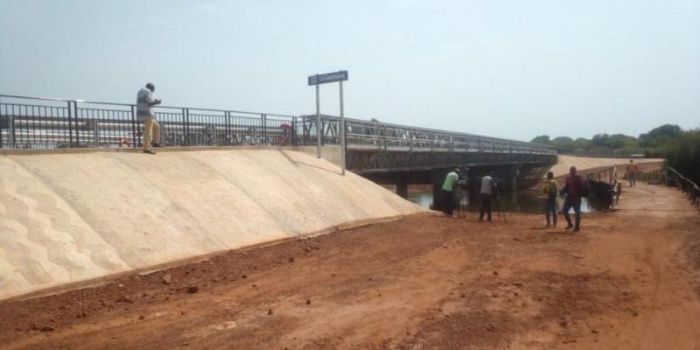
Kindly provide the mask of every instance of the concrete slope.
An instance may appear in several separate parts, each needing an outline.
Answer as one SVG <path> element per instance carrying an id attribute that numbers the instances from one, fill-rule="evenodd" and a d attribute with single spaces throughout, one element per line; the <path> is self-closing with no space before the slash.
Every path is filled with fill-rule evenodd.
<path id="1" fill-rule="evenodd" d="M 95 152 L 71 154 L 0 155 L 0 299 L 54 286 L 95 278 L 133 269 L 138 269 L 225 250 L 317 232 L 341 224 L 410 214 L 426 210 L 352 173 L 342 176 L 337 166 L 303 153 L 289 151 L 248 149 L 162 152 L 155 156 L 131 152 Z"/>

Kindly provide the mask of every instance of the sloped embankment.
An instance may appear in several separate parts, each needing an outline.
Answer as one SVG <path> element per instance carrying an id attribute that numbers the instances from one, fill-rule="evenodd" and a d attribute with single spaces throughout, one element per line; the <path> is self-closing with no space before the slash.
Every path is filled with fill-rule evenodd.
<path id="1" fill-rule="evenodd" d="M 0 299 L 40 289 L 86 280 L 133 269 L 139 269 L 211 253 L 317 232 L 334 226 L 419 212 L 423 209 L 352 173 L 342 176 L 337 166 L 303 153 L 277 150 L 211 150 L 162 152 L 155 156 L 129 152 L 101 152 L 66 154 L 12 155 L 0 156 L 0 293 Z"/>

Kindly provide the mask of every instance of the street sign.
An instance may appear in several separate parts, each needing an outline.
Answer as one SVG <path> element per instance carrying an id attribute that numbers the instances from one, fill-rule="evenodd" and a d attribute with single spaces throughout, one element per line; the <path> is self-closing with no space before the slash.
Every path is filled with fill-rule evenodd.
<path id="1" fill-rule="evenodd" d="M 312 86 L 313 85 L 317 85 L 327 83 L 343 81 L 348 80 L 348 71 L 340 71 L 336 72 L 323 74 L 319 74 L 308 77 L 308 85 Z"/>
<path id="2" fill-rule="evenodd" d="M 321 159 L 321 151 L 323 135 L 323 125 L 320 112 L 320 84 L 338 82 L 340 90 L 340 128 L 342 175 L 345 175 L 346 167 L 346 161 L 345 126 L 343 96 L 343 81 L 348 80 L 348 71 L 339 71 L 337 72 L 322 74 L 318 74 L 308 77 L 308 86 L 316 86 L 316 121 L 317 157 Z"/>

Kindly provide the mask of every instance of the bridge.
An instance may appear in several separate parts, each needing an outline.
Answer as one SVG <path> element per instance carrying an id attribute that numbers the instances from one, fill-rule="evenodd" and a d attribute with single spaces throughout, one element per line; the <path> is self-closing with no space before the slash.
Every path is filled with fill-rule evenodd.
<path id="1" fill-rule="evenodd" d="M 556 150 L 543 145 L 493 137 L 346 118 L 346 168 L 379 183 L 397 184 L 397 192 L 406 197 L 408 184 L 439 184 L 447 169 L 458 167 L 471 169 L 471 177 L 487 172 L 512 180 L 506 182 L 515 188 L 517 178 L 533 169 L 556 164 Z M 136 119 L 136 105 L 130 104 L 7 95 L 0 95 L 0 149 L 121 148 L 137 148 L 141 147 L 142 124 Z M 340 151 L 340 118 L 322 114 L 320 127 L 316 115 L 299 116 L 214 109 L 166 106 L 158 106 L 153 108 L 161 127 L 161 144 L 171 147 L 200 147 L 213 146 L 236 147 L 292 147 L 312 151 L 320 136 L 324 156 L 338 164 Z"/>

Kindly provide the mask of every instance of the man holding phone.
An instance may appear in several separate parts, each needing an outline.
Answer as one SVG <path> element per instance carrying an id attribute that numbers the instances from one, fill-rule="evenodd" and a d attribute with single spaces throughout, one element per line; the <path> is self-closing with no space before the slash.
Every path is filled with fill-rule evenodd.
<path id="1" fill-rule="evenodd" d="M 160 142 L 160 130 L 159 125 L 155 118 L 154 114 L 151 110 L 153 106 L 161 104 L 161 100 L 152 98 L 155 87 L 153 83 L 148 83 L 145 88 L 139 89 L 137 96 L 137 116 L 139 120 L 144 122 L 143 153 L 154 154 L 156 153 L 150 147 L 161 147 Z M 153 139 L 153 144 L 151 144 L 151 139 Z"/>

